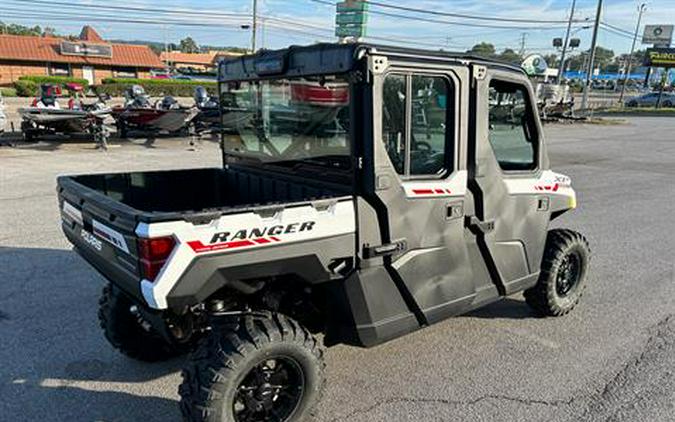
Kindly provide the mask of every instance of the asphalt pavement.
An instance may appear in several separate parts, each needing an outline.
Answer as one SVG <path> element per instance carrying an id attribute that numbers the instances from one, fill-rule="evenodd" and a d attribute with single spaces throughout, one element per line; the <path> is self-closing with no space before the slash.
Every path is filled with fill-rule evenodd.
<path id="1" fill-rule="evenodd" d="M 675 118 L 635 118 L 622 125 L 550 125 L 546 129 L 553 169 L 570 176 L 578 193 L 579 208 L 554 223 L 586 233 L 594 253 L 588 289 L 579 306 L 566 317 L 545 319 L 534 316 L 519 294 L 471 314 L 451 319 L 370 350 L 337 346 L 327 351 L 328 386 L 316 421 L 392 422 L 401 421 L 674 421 L 675 417 L 675 227 Z M 194 147 L 181 140 L 161 140 L 152 145 L 139 142 L 99 152 L 90 145 L 45 143 L 0 150 L 0 421 L 180 421 L 177 390 L 182 359 L 159 364 L 140 364 L 118 354 L 104 340 L 96 320 L 98 295 L 105 281 L 71 250 L 60 230 L 54 179 L 59 174 L 216 166 L 220 164 L 217 143 L 206 140 Z"/>

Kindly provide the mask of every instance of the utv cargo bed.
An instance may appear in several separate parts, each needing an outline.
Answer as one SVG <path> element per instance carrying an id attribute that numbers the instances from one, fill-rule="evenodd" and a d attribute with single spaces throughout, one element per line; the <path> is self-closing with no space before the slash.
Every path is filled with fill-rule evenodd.
<path id="1" fill-rule="evenodd" d="M 328 182 L 313 182 L 306 177 L 281 176 L 277 172 L 273 175 L 249 169 L 230 169 L 212 168 L 163 171 L 64 176 L 58 179 L 59 190 L 63 197 L 74 205 L 83 200 L 95 203 L 118 217 L 132 217 L 138 222 L 149 222 L 171 221 L 179 219 L 198 219 L 231 212 L 241 212 L 246 209 L 283 203 L 285 207 L 311 200 L 331 198 L 347 195 L 350 187 Z"/>
<path id="2" fill-rule="evenodd" d="M 131 295 L 140 298 L 139 282 L 143 278 L 139 262 L 139 237 L 144 237 L 139 228 L 154 223 L 185 221 L 197 225 L 207 224 L 221 216 L 250 212 L 267 215 L 271 211 L 294 208 L 327 200 L 352 199 L 348 194 L 349 187 L 322 181 L 330 177 L 302 178 L 276 173 L 272 176 L 261 170 L 231 166 L 226 169 L 214 168 L 143 172 L 63 176 L 58 179 L 59 204 L 62 214 L 64 232 L 79 253 L 107 278 L 112 280 Z"/>

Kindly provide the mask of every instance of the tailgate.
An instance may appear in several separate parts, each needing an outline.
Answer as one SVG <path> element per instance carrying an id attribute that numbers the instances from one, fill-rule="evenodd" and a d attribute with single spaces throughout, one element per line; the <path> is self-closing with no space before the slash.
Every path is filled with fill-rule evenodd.
<path id="1" fill-rule="evenodd" d="M 136 228 L 138 211 L 81 184 L 67 176 L 57 178 L 58 196 L 63 231 L 80 255 L 110 281 L 137 299 L 142 300 L 140 289 L 140 273 L 137 248 Z"/>

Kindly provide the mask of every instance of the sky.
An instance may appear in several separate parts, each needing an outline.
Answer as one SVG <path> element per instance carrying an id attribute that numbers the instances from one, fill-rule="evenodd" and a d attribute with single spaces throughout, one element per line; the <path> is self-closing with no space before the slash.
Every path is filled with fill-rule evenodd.
<path id="1" fill-rule="evenodd" d="M 130 0 L 115 2 L 96 0 L 1 0 L 3 13 L 0 17 L 1 21 L 54 27 L 58 33 L 77 34 L 83 24 L 92 24 L 104 38 L 177 42 L 190 35 L 198 44 L 226 46 L 250 47 L 251 31 L 240 27 L 251 22 L 251 0 Z M 462 51 L 481 41 L 493 43 L 499 52 L 505 48 L 520 49 L 524 37 L 526 53 L 556 53 L 551 44 L 552 38 L 564 36 L 565 25 L 560 23 L 509 23 L 427 15 L 372 6 L 370 10 L 429 19 L 502 26 L 498 28 L 471 27 L 454 24 L 434 23 L 373 13 L 369 15 L 367 40 L 381 43 L 410 45 L 424 48 Z M 318 41 L 333 41 L 335 7 L 329 4 L 335 0 L 258 0 L 260 27 L 258 34 L 258 47 L 279 48 L 294 44 L 308 44 Z M 569 17 L 571 0 L 418 0 L 414 2 L 379 0 L 380 3 L 413 7 L 434 11 L 504 18 L 563 21 Z M 602 21 L 631 33 L 635 30 L 638 4 L 648 3 L 642 24 L 675 24 L 675 0 L 605 0 Z M 602 30 L 599 35 L 599 45 L 613 49 L 617 54 L 629 52 L 632 40 L 630 35 Z M 577 0 L 576 20 L 594 19 L 598 0 Z M 581 49 L 589 49 L 593 24 L 581 22 L 574 25 L 575 37 L 581 38 Z M 503 28 L 503 26 L 524 26 L 528 28 Z"/>

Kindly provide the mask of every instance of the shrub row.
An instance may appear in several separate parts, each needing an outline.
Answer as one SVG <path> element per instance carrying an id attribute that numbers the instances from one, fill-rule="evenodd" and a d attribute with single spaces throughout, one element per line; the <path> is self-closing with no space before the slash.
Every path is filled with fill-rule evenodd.
<path id="1" fill-rule="evenodd" d="M 24 80 L 18 80 L 14 82 L 14 87 L 16 91 L 17 96 L 22 97 L 33 97 L 38 95 L 38 84 L 32 81 Z"/>
<path id="2" fill-rule="evenodd" d="M 103 84 L 115 84 L 122 83 L 131 85 L 136 84 L 145 86 L 154 85 L 196 85 L 196 86 L 208 84 L 215 84 L 215 82 L 199 81 L 184 79 L 145 79 L 123 78 L 104 78 L 102 81 Z"/>
<path id="3" fill-rule="evenodd" d="M 30 97 L 38 95 L 40 84 L 47 83 L 59 84 L 63 87 L 69 83 L 76 83 L 82 85 L 86 92 L 88 85 L 88 81 L 84 79 L 68 77 L 52 76 L 21 76 L 18 80 L 14 82 L 14 88 L 16 91 L 16 95 L 23 97 Z"/>
<path id="4" fill-rule="evenodd" d="M 31 81 L 37 84 L 50 83 L 59 84 L 63 86 L 68 83 L 76 83 L 82 85 L 86 89 L 88 86 L 88 82 L 86 79 L 69 77 L 59 76 L 22 76 L 18 79 L 21 81 Z"/>
<path id="5" fill-rule="evenodd" d="M 103 80 L 103 84 L 91 87 L 99 94 L 107 94 L 111 96 L 121 96 L 130 87 L 135 84 L 143 86 L 147 94 L 154 97 L 169 95 L 179 97 L 192 97 L 196 86 L 204 86 L 211 94 L 215 94 L 217 85 L 215 82 L 167 79 L 137 79 L 107 78 Z M 38 95 L 39 85 L 43 83 L 55 83 L 64 86 L 68 83 L 77 83 L 83 85 L 86 91 L 88 85 L 86 80 L 76 78 L 44 76 L 24 76 L 14 83 L 15 95 L 23 97 L 33 97 Z"/>

